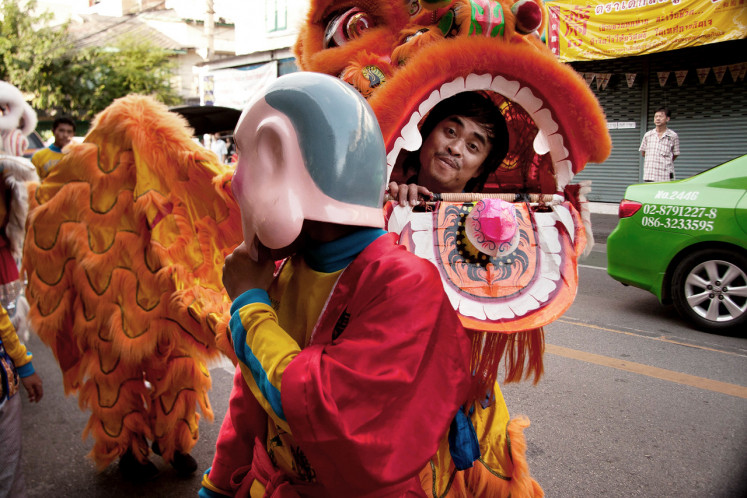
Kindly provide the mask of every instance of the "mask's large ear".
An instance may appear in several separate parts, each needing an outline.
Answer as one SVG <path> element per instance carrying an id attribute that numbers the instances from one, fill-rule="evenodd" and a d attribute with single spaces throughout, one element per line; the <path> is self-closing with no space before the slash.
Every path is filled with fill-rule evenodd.
<path id="1" fill-rule="evenodd" d="M 13 130 L 19 128 L 24 135 L 31 133 L 36 127 L 37 121 L 37 117 L 34 111 L 25 101 L 21 92 L 14 86 L 4 81 L 0 81 L 0 106 L 3 110 L 3 114 L 0 117 L 0 129 L 5 130 Z"/>
<path id="2" fill-rule="evenodd" d="M 262 101 L 254 104 L 237 128 L 236 137 L 240 152 L 232 187 L 241 210 L 244 238 L 252 253 L 256 250 L 256 237 L 265 246 L 271 249 L 277 249 L 289 246 L 300 234 L 304 219 L 302 196 L 303 182 L 308 180 L 295 131 L 287 117 Z"/>
<path id="3" fill-rule="evenodd" d="M 309 179 L 299 145 L 299 140 L 293 127 L 287 117 L 280 114 L 271 119 L 265 120 L 258 131 L 257 153 L 261 161 L 272 170 L 265 183 L 272 198 L 267 200 L 267 208 L 274 211 L 269 216 L 275 224 L 268 223 L 260 227 L 258 234 L 260 241 L 269 248 L 278 249 L 289 246 L 300 234 L 305 216 L 302 200 L 304 197 L 302 189 L 309 188 Z"/>

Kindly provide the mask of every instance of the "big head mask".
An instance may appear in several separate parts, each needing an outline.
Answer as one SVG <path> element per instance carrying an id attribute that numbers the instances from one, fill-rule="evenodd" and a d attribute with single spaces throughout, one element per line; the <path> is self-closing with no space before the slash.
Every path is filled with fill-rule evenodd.
<path id="1" fill-rule="evenodd" d="M 365 227 L 384 227 L 382 203 L 386 178 L 386 152 L 378 122 L 368 103 L 346 83 L 327 75 L 308 72 L 298 72 L 281 77 L 271 84 L 263 95 L 245 109 L 235 130 L 235 139 L 238 150 L 238 162 L 231 187 L 240 207 L 245 241 L 255 255 L 255 236 L 266 248 L 277 249 L 287 247 L 299 236 L 304 220 L 310 220 Z"/>
<path id="2" fill-rule="evenodd" d="M 0 150 L 10 155 L 21 156 L 28 145 L 26 136 L 35 129 L 37 122 L 36 112 L 26 103 L 20 90 L 14 86 L 4 81 L 0 81 Z"/>

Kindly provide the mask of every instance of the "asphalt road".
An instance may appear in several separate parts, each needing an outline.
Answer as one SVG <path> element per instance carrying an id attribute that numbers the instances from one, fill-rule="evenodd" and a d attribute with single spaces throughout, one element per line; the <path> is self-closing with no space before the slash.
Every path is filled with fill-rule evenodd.
<path id="1" fill-rule="evenodd" d="M 606 240 L 609 235 L 617 225 L 618 221 L 618 216 L 615 214 L 604 214 L 592 213 L 591 217 L 592 225 L 592 230 L 594 237 L 596 243 L 606 244 Z"/>
<path id="2" fill-rule="evenodd" d="M 598 242 L 592 254 L 579 264 L 580 291 L 573 305 L 561 318 L 546 328 L 545 376 L 536 387 L 523 382 L 502 388 L 511 414 L 528 414 L 533 424 L 527 431 L 528 456 L 533 474 L 549 496 L 574 497 L 601 496 L 620 497 L 728 497 L 747 496 L 747 367 L 747 339 L 703 333 L 691 328 L 673 309 L 661 306 L 653 295 L 639 289 L 623 286 L 606 275 L 606 246 Z"/>
<path id="3" fill-rule="evenodd" d="M 173 469 L 159 457 L 152 456 L 152 460 L 161 471 L 157 478 L 145 485 L 130 483 L 122 478 L 115 463 L 99 473 L 87 455 L 92 446 L 92 439 L 82 440 L 81 435 L 89 416 L 78 409 L 77 400 L 74 396 L 67 397 L 63 394 L 61 373 L 50 350 L 43 345 L 37 337 L 32 337 L 28 344 L 34 355 L 34 364 L 44 383 L 44 397 L 40 403 L 30 405 L 24 397 L 23 404 L 23 426 L 24 436 L 23 463 L 29 497 L 96 497 L 119 498 L 139 496 L 158 497 L 172 497 L 195 496 L 200 486 L 201 472 L 210 466 L 221 421 L 227 407 L 232 377 L 230 363 L 223 365 L 213 365 L 210 370 L 214 387 L 210 393 L 210 400 L 217 419 L 212 424 L 204 418 L 200 420 L 200 438 L 192 453 L 198 462 L 200 471 L 196 475 L 186 478 L 179 478 Z"/>
<path id="4" fill-rule="evenodd" d="M 545 376 L 536 387 L 526 382 L 502 388 L 511 414 L 525 413 L 533 423 L 526 431 L 530 469 L 549 497 L 626 496 L 667 497 L 726 497 L 747 496 L 745 481 L 747 456 L 747 340 L 698 332 L 690 328 L 672 309 L 662 307 L 653 296 L 641 290 L 623 286 L 606 275 L 605 239 L 618 220 L 614 215 L 592 215 L 597 246 L 589 257 L 579 263 L 580 287 L 575 303 L 562 317 L 546 328 Z M 92 443 L 80 438 L 88 416 L 78 409 L 76 398 L 63 395 L 60 372 L 50 351 L 34 337 L 28 343 L 35 356 L 34 364 L 44 381 L 45 393 L 42 403 L 31 405 L 24 400 L 24 467 L 30 497 L 68 497 L 195 496 L 201 477 L 180 478 L 158 457 L 152 457 L 162 473 L 148 485 L 136 485 L 123 480 L 114 464 L 99 474 L 86 456 Z M 226 410 L 231 382 L 230 366 L 212 364 L 213 389 L 210 394 L 217 421 L 200 423 L 201 438 L 192 452 L 202 469 L 209 467 L 222 415 Z"/>

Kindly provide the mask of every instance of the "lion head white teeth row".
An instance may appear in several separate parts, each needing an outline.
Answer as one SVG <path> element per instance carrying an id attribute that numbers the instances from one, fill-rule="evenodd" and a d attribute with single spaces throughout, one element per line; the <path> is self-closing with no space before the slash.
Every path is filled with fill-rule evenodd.
<path id="1" fill-rule="evenodd" d="M 499 75 L 495 76 L 488 74 L 471 74 L 466 77 L 460 77 L 445 83 L 431 93 L 419 106 L 402 129 L 387 157 L 387 162 L 390 173 L 402 149 L 409 151 L 416 151 L 422 146 L 422 138 L 419 132 L 418 125 L 424 115 L 428 113 L 439 102 L 460 92 L 485 90 L 493 91 L 518 104 L 528 113 L 540 130 L 534 140 L 534 150 L 541 155 L 549 153 L 554 165 L 558 190 L 562 190 L 573 178 L 573 172 L 568 150 L 565 146 L 563 135 L 559 131 L 559 124 L 553 119 L 551 109 L 545 108 L 542 100 L 536 97 L 530 88 Z"/>

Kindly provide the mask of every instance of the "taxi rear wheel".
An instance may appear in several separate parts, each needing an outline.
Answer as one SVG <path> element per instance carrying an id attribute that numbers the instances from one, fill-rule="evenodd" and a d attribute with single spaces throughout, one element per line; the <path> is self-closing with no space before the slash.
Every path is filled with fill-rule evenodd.
<path id="1" fill-rule="evenodd" d="M 676 308 L 681 315 L 695 324 L 698 328 L 709 331 L 727 331 L 736 330 L 741 326 L 743 334 L 747 320 L 747 258 L 736 252 L 725 250 L 700 250 L 686 257 L 677 267 L 673 275 L 672 286 L 672 296 Z"/>

